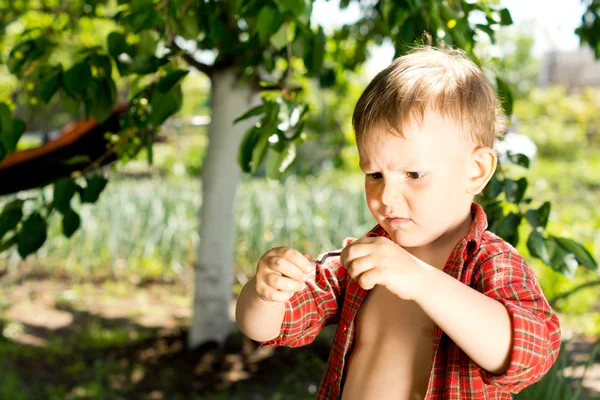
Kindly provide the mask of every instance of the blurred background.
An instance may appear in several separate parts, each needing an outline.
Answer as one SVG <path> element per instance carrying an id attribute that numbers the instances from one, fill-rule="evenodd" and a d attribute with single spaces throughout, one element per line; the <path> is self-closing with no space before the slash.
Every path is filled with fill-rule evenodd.
<path id="1" fill-rule="evenodd" d="M 73 201 L 71 206 L 80 219 L 75 232 L 69 238 L 65 233 L 65 215 L 48 213 L 46 235 L 39 248 L 24 257 L 23 247 L 0 246 L 0 399 L 314 399 L 334 331 L 328 327 L 312 345 L 299 349 L 266 349 L 242 337 L 235 327 L 220 343 L 197 341 L 190 347 L 189 333 L 194 321 L 194 269 L 199 267 L 201 180 L 209 143 L 209 129 L 216 106 L 228 107 L 211 100 L 211 78 L 199 68 L 192 68 L 180 79 L 181 104 L 157 131 L 149 153 L 145 145 L 115 163 L 95 169 L 109 181 L 96 202 Z M 511 90 L 512 121 L 506 140 L 498 144 L 505 176 L 527 177 L 531 207 L 551 202 L 544 235 L 571 238 L 585 249 L 574 264 L 545 262 L 526 238 L 532 227 L 517 223 L 517 248 L 535 271 L 546 296 L 560 315 L 565 347 L 555 367 L 541 383 L 514 398 L 600 399 L 600 359 L 597 355 L 600 332 L 600 282 L 594 257 L 600 255 L 600 67 L 593 46 L 583 43 L 575 32 L 592 1 L 525 1 L 503 0 L 476 3 L 508 9 L 513 23 L 493 27 L 494 39 L 479 33 L 469 48 L 494 83 L 498 75 Z M 255 163 L 239 178 L 232 211 L 234 224 L 229 313 L 242 286 L 253 275 L 257 259 L 272 246 L 289 246 L 314 255 L 340 247 L 344 237 L 364 235 L 375 223 L 366 206 L 351 123 L 352 108 L 369 80 L 392 60 L 398 49 L 393 39 L 384 35 L 368 45 L 364 62 L 351 67 L 338 66 L 333 80 L 343 83 L 343 92 L 301 67 L 293 70 L 293 83 L 303 88 L 302 101 L 311 107 L 303 121 L 304 143 L 295 148 L 295 159 L 273 179 L 266 164 Z M 81 107 L 62 94 L 40 102 L 37 83 L 21 78 L 9 61 L 19 58 L 12 51 L 30 26 L 68 25 L 69 9 L 56 2 L 5 2 L 1 33 L 0 98 L 27 125 L 16 146 L 16 153 L 45 146 L 65 133 L 63 128 L 83 115 Z M 122 2 L 85 2 L 96 14 L 78 16 L 77 27 L 54 54 L 55 62 L 74 63 L 64 46 L 105 46 L 106 36 L 121 22 L 100 17 L 109 10 L 125 10 Z M 324 37 L 335 44 L 335 33 L 365 17 L 365 4 L 334 1 L 298 2 L 313 5 L 307 25 L 321 26 Z M 1 195 L 0 206 L 22 199 L 36 198 L 24 214 L 56 195 L 57 189 L 50 185 Z M 188 41 L 173 41 L 202 65 L 218 65 L 219 53 L 188 49 Z M 116 80 L 118 89 L 144 85 L 122 72 Z M 450 2 L 390 2 L 393 7 L 423 7 Z M 290 69 L 275 58 L 272 76 L 278 79 Z M 529 167 L 510 161 L 514 153 L 527 155 Z M 471 26 L 481 22 L 475 14 L 469 16 Z M 450 30 L 457 22 L 452 18 L 443 24 Z M 505 209 L 525 211 L 518 203 Z M 161 2 L 149 2 L 162 13 Z M 256 3 L 265 8 L 272 2 L 237 2 Z M 461 44 L 454 35 L 445 40 Z M 0 240 L 5 231 L 0 217 Z M 160 54 L 159 40 L 153 49 Z"/>

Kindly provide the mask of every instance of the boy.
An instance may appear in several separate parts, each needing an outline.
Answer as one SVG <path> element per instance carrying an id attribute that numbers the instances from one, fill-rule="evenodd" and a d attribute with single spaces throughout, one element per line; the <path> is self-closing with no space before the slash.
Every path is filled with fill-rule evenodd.
<path id="1" fill-rule="evenodd" d="M 378 223 L 363 239 L 346 240 L 341 255 L 318 265 L 310 263 L 300 252 L 287 248 L 273 248 L 259 259 L 256 276 L 245 285 L 237 302 L 236 317 L 240 329 L 249 337 L 269 345 L 299 346 L 310 343 L 325 325 L 339 323 L 326 368 L 317 399 L 369 400 L 402 399 L 511 399 L 510 395 L 541 379 L 556 360 L 560 345 L 559 322 L 546 300 L 533 273 L 511 245 L 486 230 L 487 222 L 483 208 L 473 201 L 492 177 L 498 160 L 492 148 L 495 138 L 504 130 L 506 118 L 499 107 L 493 89 L 479 68 L 460 51 L 426 46 L 396 60 L 373 79 L 357 103 L 353 117 L 368 206 Z"/>

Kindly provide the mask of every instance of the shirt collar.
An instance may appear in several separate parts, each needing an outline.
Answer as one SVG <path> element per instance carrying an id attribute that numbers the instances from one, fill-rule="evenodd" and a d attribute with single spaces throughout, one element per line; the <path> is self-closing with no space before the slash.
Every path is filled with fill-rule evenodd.
<path id="1" fill-rule="evenodd" d="M 471 254 L 475 253 L 479 248 L 484 234 L 488 226 L 487 217 L 483 208 L 480 204 L 473 202 L 471 208 L 472 222 L 468 233 L 463 239 L 468 249 L 470 250 Z M 378 224 L 367 233 L 366 237 L 371 237 L 382 236 L 390 239 L 390 237 L 383 227 Z M 470 243 L 474 243 L 471 246 Z"/>

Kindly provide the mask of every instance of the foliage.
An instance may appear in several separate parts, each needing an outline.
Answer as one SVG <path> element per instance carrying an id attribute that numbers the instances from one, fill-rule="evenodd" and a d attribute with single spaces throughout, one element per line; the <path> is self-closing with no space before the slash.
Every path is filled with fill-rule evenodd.
<path id="1" fill-rule="evenodd" d="M 311 21 L 313 1 L 259 1 L 203 2 L 140 0 L 111 3 L 84 0 L 62 4 L 0 2 L 1 27 L 19 32 L 3 47 L 8 71 L 22 81 L 32 97 L 47 104 L 57 93 L 68 102 L 83 108 L 85 116 L 101 121 L 109 116 L 117 100 L 118 78 L 128 80 L 128 109 L 121 121 L 121 131 L 110 136 L 112 145 L 107 151 L 116 153 L 121 160 L 132 160 L 143 148 L 152 162 L 154 132 L 167 118 L 180 109 L 182 102 L 181 80 L 188 74 L 187 64 L 215 80 L 222 69 L 232 68 L 238 72 L 239 80 L 261 92 L 262 103 L 237 118 L 235 122 L 249 118 L 260 119 L 244 136 L 238 152 L 238 163 L 243 171 L 253 173 L 266 161 L 265 172 L 270 177 L 280 177 L 296 157 L 297 148 L 307 137 L 304 130 L 309 112 L 305 85 L 297 76 L 306 76 L 321 87 L 334 88 L 342 95 L 352 90 L 346 78 L 366 61 L 370 46 L 390 37 L 399 56 L 423 31 L 465 50 L 475 61 L 479 62 L 473 51 L 476 35 L 487 35 L 493 43 L 495 28 L 512 24 L 510 12 L 490 2 L 409 1 L 400 7 L 391 2 L 359 2 L 362 13 L 358 21 L 329 31 Z M 515 180 L 498 173 L 486 188 L 482 201 L 490 218 L 490 229 L 515 245 L 519 243 L 519 226 L 526 221 L 532 228 L 527 241 L 529 252 L 562 273 L 572 276 L 579 265 L 596 271 L 597 263 L 585 247 L 568 238 L 544 234 L 551 207 L 549 203 L 527 209 L 531 199 L 524 196 L 528 183 L 526 178 Z M 20 198 L 6 205 L 0 215 L 0 252 L 16 246 L 21 258 L 38 251 L 46 240 L 50 217 L 60 215 L 63 235 L 70 238 L 82 224 L 81 217 L 73 207 L 72 200 L 78 193 L 81 203 L 95 203 L 107 182 L 103 176 L 90 174 L 90 167 L 77 176 L 65 177 L 52 184 L 52 197 Z M 13 117 L 8 106 L 0 106 L 0 160 L 9 152 L 14 151 L 25 128 L 23 122 Z M 89 40 L 75 45 L 68 57 L 57 57 L 57 50 L 65 51 L 70 36 L 87 23 L 102 32 L 100 41 Z M 512 113 L 513 97 L 509 83 L 496 76 L 496 87 L 507 113 Z M 212 62 L 202 62 L 194 56 L 196 51 L 212 51 Z M 472 24 L 469 16 L 478 13 L 485 15 L 485 23 Z M 515 154 L 511 160 L 520 165 L 529 164 L 525 157 Z M 340 1 L 340 8 L 346 8 L 351 1 Z M 530 43 L 525 41 L 522 47 L 526 50 Z"/>
<path id="2" fill-rule="evenodd" d="M 186 64 L 214 79 L 220 70 L 232 68 L 238 72 L 240 80 L 262 91 L 263 104 L 237 119 L 260 115 L 260 123 L 249 130 L 240 147 L 238 161 L 243 171 L 254 172 L 267 160 L 266 171 L 269 176 L 280 176 L 295 158 L 296 147 L 305 140 L 302 132 L 308 108 L 294 82 L 295 75 L 305 75 L 318 82 L 321 87 L 343 87 L 345 72 L 356 70 L 367 58 L 369 46 L 381 43 L 385 37 L 392 38 L 398 55 L 424 30 L 464 49 L 471 55 L 476 31 L 492 36 L 495 27 L 512 23 L 509 12 L 486 2 L 409 2 L 400 7 L 390 2 L 361 2 L 362 16 L 355 24 L 346 25 L 330 33 L 311 22 L 313 1 L 228 1 L 190 2 L 183 0 L 88 1 L 27 3 L 2 0 L 0 4 L 0 28 L 13 34 L 2 45 L 4 60 L 9 72 L 17 77 L 36 102 L 48 103 L 59 93 L 67 108 L 82 108 L 85 116 L 101 121 L 107 118 L 117 100 L 119 79 L 127 81 L 128 111 L 121 121 L 121 130 L 112 136 L 114 146 L 108 150 L 117 154 L 122 161 L 132 159 L 141 149 L 146 148 L 149 161 L 153 158 L 153 131 L 180 108 L 183 99 L 179 82 L 188 72 Z M 84 190 L 88 186 L 77 186 L 72 177 L 66 177 L 53 192 L 64 193 L 61 202 L 44 201 L 30 214 L 22 214 L 15 224 L 18 211 L 10 211 L 10 235 L 0 242 L 0 248 L 7 249 L 21 241 L 20 254 L 24 257 L 38 250 L 46 239 L 47 217 L 56 212 L 62 214 L 65 236 L 70 237 L 80 224 L 80 217 L 67 204 L 72 192 Z M 9 152 L 14 151 L 24 128 L 23 122 L 13 118 L 7 106 L 2 107 L 0 160 Z M 71 41 L 74 35 L 92 25 L 94 33 L 79 42 Z M 485 24 L 470 25 L 468 15 L 478 12 L 485 14 Z M 212 51 L 213 61 L 205 63 L 195 58 L 195 51 Z M 345 8 L 351 2 L 342 0 L 340 7 Z M 26 234 L 34 239 L 22 239 Z"/>
<path id="3" fill-rule="evenodd" d="M 541 61 L 532 55 L 532 50 L 534 42 L 532 23 L 523 24 L 504 27 L 497 32 L 494 41 L 484 38 L 478 42 L 475 51 L 482 61 L 483 69 L 492 71 L 491 76 L 495 75 L 502 76 L 509 85 L 516 100 L 526 98 L 530 91 L 537 86 L 541 65 Z"/>
<path id="4" fill-rule="evenodd" d="M 598 263 L 585 247 L 570 238 L 551 235 L 547 235 L 546 231 L 551 209 L 550 202 L 546 201 L 538 207 L 531 207 L 532 198 L 526 196 L 529 181 L 523 177 L 517 180 L 508 177 L 501 168 L 492 178 L 480 197 L 479 202 L 483 205 L 488 217 L 488 229 L 506 240 L 514 246 L 517 246 L 520 240 L 521 231 L 520 226 L 526 222 L 531 229 L 526 242 L 529 254 L 568 277 L 573 277 L 580 265 L 594 272 L 598 272 Z M 509 156 L 510 162 L 525 168 L 529 168 L 529 159 L 521 153 Z"/>
<path id="5" fill-rule="evenodd" d="M 600 117 L 597 112 L 600 106 L 600 90 L 592 88 L 587 88 L 578 93 L 567 94 L 565 88 L 561 86 L 557 86 L 544 89 L 534 89 L 525 100 L 517 101 L 515 108 L 515 114 L 517 118 L 517 131 L 532 138 L 538 147 L 539 155 L 543 157 L 577 158 L 583 149 L 590 148 L 600 148 Z"/>

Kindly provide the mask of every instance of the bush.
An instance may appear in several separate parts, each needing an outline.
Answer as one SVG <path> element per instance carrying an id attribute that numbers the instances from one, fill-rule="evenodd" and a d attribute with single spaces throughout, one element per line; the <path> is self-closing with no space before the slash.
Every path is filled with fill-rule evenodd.
<path id="1" fill-rule="evenodd" d="M 579 153 L 581 149 L 591 146 L 600 147 L 600 116 L 597 111 L 600 107 L 600 90 L 588 88 L 579 93 L 573 94 L 568 94 L 563 86 L 556 86 L 545 89 L 536 89 L 532 91 L 527 99 L 517 101 L 514 108 L 517 121 L 516 131 L 532 138 L 538 147 L 540 157 L 575 159 Z"/>

